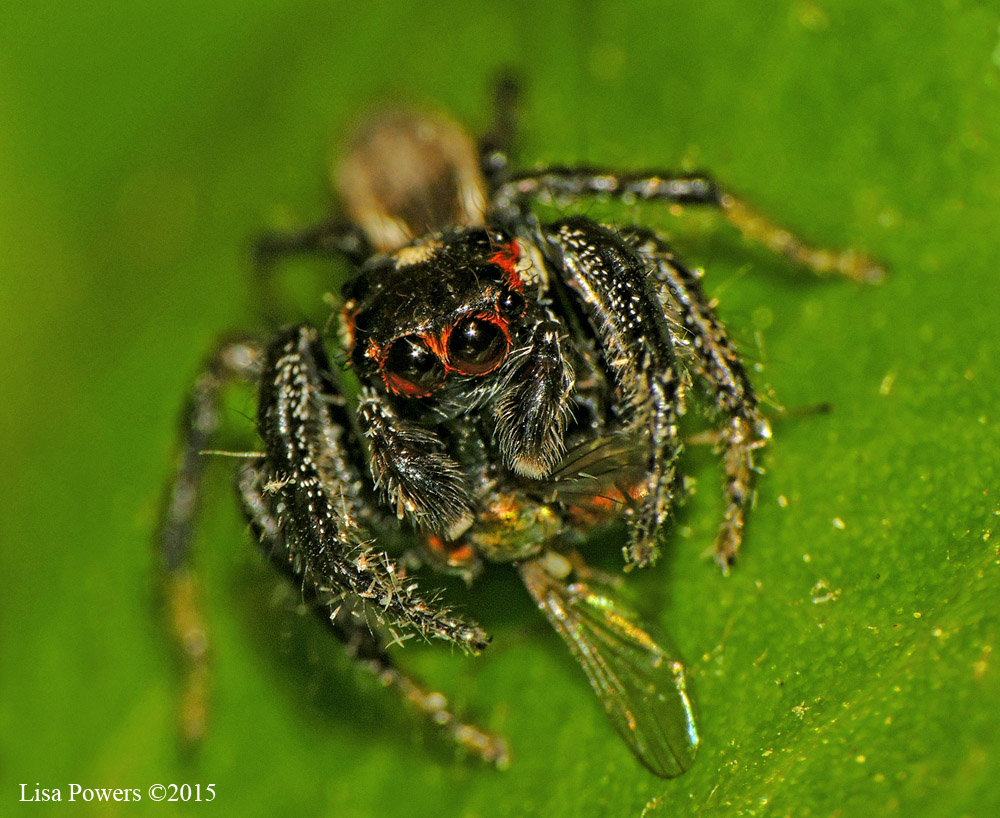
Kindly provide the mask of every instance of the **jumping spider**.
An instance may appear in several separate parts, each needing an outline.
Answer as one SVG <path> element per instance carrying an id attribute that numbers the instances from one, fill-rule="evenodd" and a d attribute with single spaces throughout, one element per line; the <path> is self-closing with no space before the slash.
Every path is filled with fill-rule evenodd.
<path id="1" fill-rule="evenodd" d="M 419 590 L 410 570 L 414 557 L 472 580 L 482 561 L 509 563 L 580 664 L 618 731 L 638 759 L 660 777 L 678 776 L 692 763 L 699 741 L 684 666 L 665 638 L 642 626 L 605 579 L 589 570 L 573 546 L 590 526 L 623 516 L 629 533 L 623 550 L 627 567 L 648 565 L 657 558 L 659 533 L 678 497 L 679 418 L 694 385 L 702 386 L 724 470 L 725 513 L 713 551 L 725 571 L 740 547 L 757 450 L 771 435 L 746 371 L 698 280 L 657 233 L 642 227 L 611 227 L 577 215 L 544 224 L 531 210 L 536 200 L 566 207 L 591 196 L 715 207 L 740 231 L 812 270 L 874 282 L 882 270 L 860 254 L 815 249 L 765 219 L 705 175 L 552 167 L 523 173 L 509 168 L 517 88 L 508 80 L 497 87 L 493 125 L 478 147 L 448 118 L 397 111 L 380 114 L 362 127 L 338 173 L 344 213 L 300 234 L 266 237 L 257 248 L 262 269 L 282 255 L 313 251 L 348 259 L 358 272 L 343 288 L 337 345 L 361 389 L 343 388 L 344 372 L 330 364 L 324 333 L 308 323 L 285 327 L 269 338 L 233 337 L 220 345 L 195 383 L 183 421 L 183 442 L 159 537 L 175 632 L 187 664 L 183 730 L 194 739 L 205 729 L 206 641 L 190 578 L 194 518 L 205 457 L 219 423 L 221 391 L 229 381 L 246 380 L 258 389 L 257 431 L 264 447 L 238 470 L 238 491 L 246 517 L 269 560 L 296 583 L 346 649 L 463 747 L 503 767 L 509 757 L 505 740 L 456 718 L 442 694 L 426 690 L 396 667 L 386 644 L 412 634 L 441 639 L 474 653 L 488 646 L 488 634 Z M 391 558 L 384 548 L 408 540 L 405 560 Z"/>

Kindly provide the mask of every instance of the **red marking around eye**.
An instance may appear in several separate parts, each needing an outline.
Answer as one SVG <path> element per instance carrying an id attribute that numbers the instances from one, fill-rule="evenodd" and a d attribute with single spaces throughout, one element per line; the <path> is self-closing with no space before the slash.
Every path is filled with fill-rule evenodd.
<path id="1" fill-rule="evenodd" d="M 514 291 L 523 292 L 525 285 L 518 272 L 516 266 L 521 257 L 521 250 L 516 240 L 512 240 L 504 245 L 488 259 L 492 263 L 496 264 L 504 270 L 506 275 L 506 284 Z"/>
<path id="2" fill-rule="evenodd" d="M 507 350 L 497 361 L 494 366 L 484 371 L 472 373 L 463 371 L 451 363 L 447 358 L 446 350 L 449 337 L 454 329 L 454 324 L 445 328 L 440 341 L 443 354 L 441 357 L 448 373 L 455 372 L 466 375 L 480 376 L 490 374 L 496 370 L 505 361 L 512 342 L 508 320 L 500 316 L 490 313 L 478 313 L 471 316 L 463 316 L 461 320 L 471 317 L 480 320 L 488 322 L 498 327 L 504 334 L 507 346 Z"/>
<path id="3" fill-rule="evenodd" d="M 447 325 L 439 336 L 429 333 L 420 333 L 418 336 L 435 356 L 443 367 L 446 376 L 456 372 L 460 374 L 480 376 L 492 373 L 504 362 L 512 342 L 508 320 L 494 313 L 475 313 L 472 318 L 488 322 L 498 327 L 503 333 L 506 340 L 507 349 L 491 368 L 485 371 L 472 373 L 464 372 L 449 361 L 447 352 L 448 340 L 456 324 Z M 381 347 L 370 341 L 366 352 L 366 356 L 377 361 L 380 373 L 387 388 L 393 393 L 407 397 L 419 398 L 428 397 L 438 390 L 443 383 L 443 379 L 429 388 L 418 386 L 386 369 L 385 359 L 391 346 Z M 465 315 L 459 320 L 465 320 L 470 315 Z"/>
<path id="4" fill-rule="evenodd" d="M 395 393 L 407 397 L 420 398 L 429 396 L 439 388 L 440 384 L 429 390 L 423 389 L 416 385 L 390 372 L 385 372 L 383 369 L 382 373 L 384 382 L 389 390 Z"/>
<path id="5" fill-rule="evenodd" d="M 367 351 L 367 357 L 375 359 L 378 363 L 380 373 L 387 388 L 393 393 L 413 398 L 421 398 L 430 396 L 442 386 L 443 381 L 436 383 L 430 388 L 421 387 L 386 369 L 385 362 L 392 344 L 381 347 L 370 341 Z M 443 350 L 440 340 L 428 333 L 418 335 L 441 362 L 447 374 L 450 370 L 443 357 Z"/>

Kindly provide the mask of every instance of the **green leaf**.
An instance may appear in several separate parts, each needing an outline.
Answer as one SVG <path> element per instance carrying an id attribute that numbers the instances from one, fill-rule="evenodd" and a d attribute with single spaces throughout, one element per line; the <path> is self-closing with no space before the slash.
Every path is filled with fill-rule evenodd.
<path id="1" fill-rule="evenodd" d="M 61 803 L 50 814 L 172 815 L 182 807 L 150 803 L 151 784 L 214 784 L 219 814 L 364 816 L 889 815 L 951 818 L 1000 814 L 1000 672 L 998 668 L 1000 395 L 997 251 L 1000 205 L 1000 14 L 990 3 L 834 0 L 576 3 L 338 3 L 307 1 L 70 5 L 41 0 L 0 9 L 0 394 L 5 453 L 0 479 L 0 812 L 44 814 L 46 805 L 20 805 L 21 788 L 138 788 L 141 804 Z M 652 777 L 621 742 L 579 669 L 510 571 L 498 565 L 470 592 L 449 583 L 446 595 L 489 627 L 495 643 L 475 660 L 431 645 L 403 648 L 399 661 L 512 744 L 513 765 L 502 774 L 464 758 L 346 658 L 314 622 L 297 614 L 252 546 L 229 493 L 231 460 L 212 464 L 198 557 L 212 639 L 212 729 L 198 755 L 184 758 L 175 742 L 178 675 L 158 602 L 152 537 L 183 394 L 212 340 L 228 329 L 252 326 L 247 247 L 264 228 L 309 224 L 329 209 L 328 165 L 357 119 L 388 99 L 438 107 L 480 131 L 486 122 L 489 80 L 504 65 L 518 69 L 526 84 L 521 161 L 706 168 L 776 219 L 820 243 L 865 248 L 891 266 L 882 287 L 814 279 L 743 240 L 711 214 L 585 205 L 591 217 L 655 225 L 698 267 L 747 358 L 775 427 L 740 563 L 723 578 L 704 557 L 719 517 L 718 468 L 706 452 L 691 452 L 684 467 L 699 487 L 667 535 L 661 563 L 626 578 L 642 614 L 671 633 L 689 664 L 701 712 L 702 747 L 691 770 L 670 782 Z M 290 308 L 325 321 L 321 292 L 337 289 L 347 270 L 319 265 L 289 272 Z M 236 447 L 252 432 L 252 396 L 233 394 L 227 420 Z M 594 541 L 587 556 L 613 570 L 620 542 Z"/>

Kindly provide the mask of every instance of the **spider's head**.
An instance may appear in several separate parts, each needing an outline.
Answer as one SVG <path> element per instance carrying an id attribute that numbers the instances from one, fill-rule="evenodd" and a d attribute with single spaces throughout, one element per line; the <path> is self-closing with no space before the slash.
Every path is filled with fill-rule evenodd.
<path id="1" fill-rule="evenodd" d="M 494 374 L 508 358 L 517 329 L 527 309 L 521 252 L 517 241 L 495 231 L 477 228 L 423 239 L 389 255 L 377 257 L 345 289 L 344 344 L 361 378 L 380 378 L 391 393 L 409 398 L 429 398 L 453 376 L 477 378 Z"/>

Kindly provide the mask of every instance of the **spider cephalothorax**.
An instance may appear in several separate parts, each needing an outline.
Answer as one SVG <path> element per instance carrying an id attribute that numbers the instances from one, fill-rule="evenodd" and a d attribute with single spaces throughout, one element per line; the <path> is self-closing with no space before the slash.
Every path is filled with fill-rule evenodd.
<path id="1" fill-rule="evenodd" d="M 476 378 L 494 373 L 508 357 L 526 311 L 525 282 L 518 269 L 521 254 L 517 240 L 480 228 L 457 231 L 405 247 L 366 266 L 359 277 L 344 289 L 347 300 L 343 317 L 345 349 L 362 375 L 379 374 L 390 392 L 407 397 L 426 398 L 438 392 L 450 378 L 465 376 Z M 463 392 L 470 385 L 462 381 Z"/>
<path id="2" fill-rule="evenodd" d="M 648 565 L 657 555 L 659 534 L 677 499 L 678 424 L 695 384 L 708 398 L 696 403 L 719 427 L 712 437 L 723 458 L 726 511 L 714 548 L 718 563 L 728 569 L 741 543 L 756 452 L 770 434 L 747 374 L 696 274 L 683 265 L 659 234 L 642 227 L 610 227 L 578 215 L 543 224 L 531 209 L 535 199 L 555 200 L 564 207 L 592 195 L 716 206 L 740 230 L 812 269 L 874 281 L 882 271 L 861 255 L 814 249 L 765 219 L 703 175 L 614 172 L 589 168 L 554 168 L 514 174 L 507 160 L 513 129 L 514 86 L 506 82 L 498 89 L 495 122 L 477 149 L 449 119 L 396 110 L 363 125 L 338 174 L 345 213 L 297 235 L 267 237 L 258 248 L 262 267 L 287 252 L 329 252 L 356 265 L 339 310 L 338 357 L 354 370 L 360 389 L 345 389 L 328 351 L 335 341 L 304 322 L 276 330 L 271 338 L 231 338 L 219 347 L 195 385 L 185 420 L 185 440 L 161 529 L 161 553 L 188 671 L 184 729 L 193 738 L 204 730 L 205 639 L 191 594 L 190 559 L 194 513 L 203 457 L 218 423 L 220 392 L 228 379 L 247 379 L 258 389 L 257 431 L 264 451 L 250 453 L 237 478 L 243 508 L 269 559 L 295 582 L 346 647 L 465 747 L 502 766 L 508 755 L 504 740 L 456 718 L 442 695 L 426 691 L 396 667 L 385 645 L 413 633 L 481 651 L 489 637 L 417 588 L 411 568 L 424 562 L 472 579 L 484 561 L 514 564 L 531 595 L 580 662 L 616 728 L 639 759 L 659 776 L 678 775 L 692 762 L 698 743 L 684 666 L 664 636 L 643 626 L 610 585 L 588 569 L 574 547 L 592 525 L 620 517 L 628 524 L 624 552 L 628 565 Z"/>

